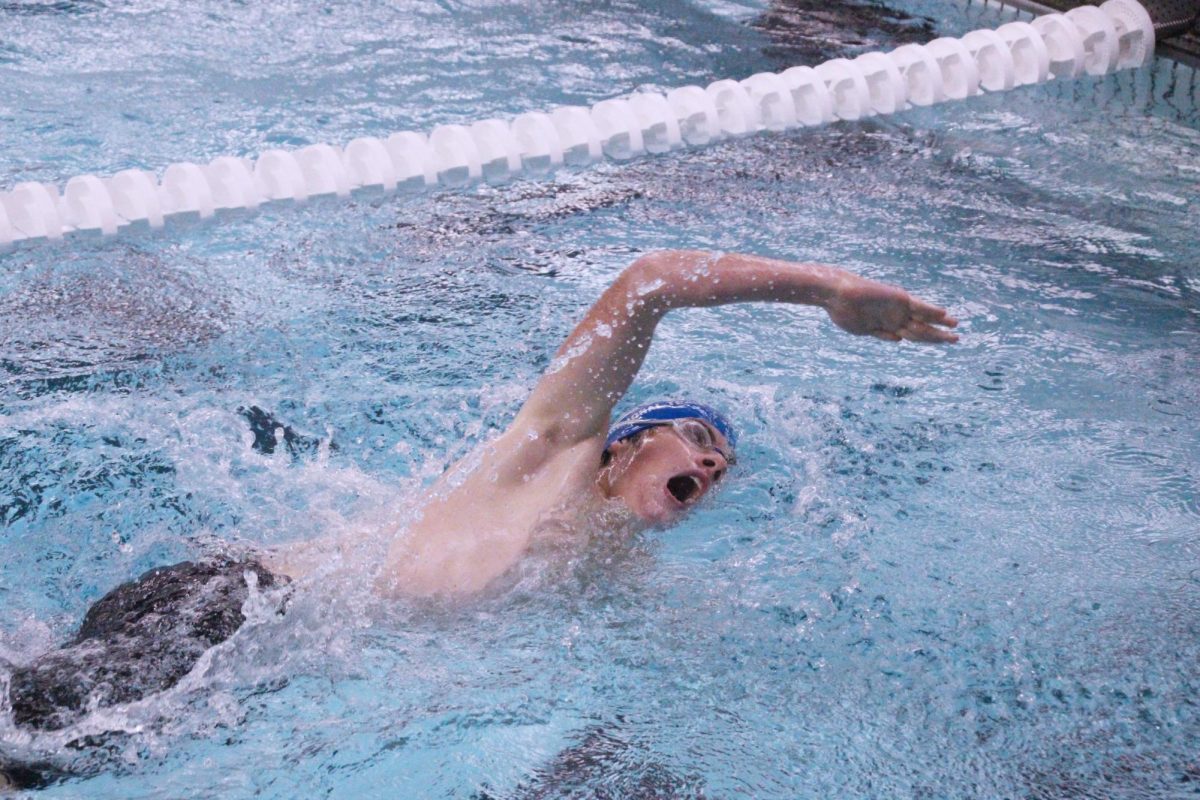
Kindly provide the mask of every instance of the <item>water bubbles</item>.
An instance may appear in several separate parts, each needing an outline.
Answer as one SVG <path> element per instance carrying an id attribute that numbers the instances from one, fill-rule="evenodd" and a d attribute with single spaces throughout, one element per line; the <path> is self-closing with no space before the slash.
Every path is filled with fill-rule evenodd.
<path id="1" fill-rule="evenodd" d="M 0 281 L 4 415 L 0 422 L 0 533 L 5 539 L 0 657 L 21 664 L 72 635 L 89 601 L 132 575 L 226 543 L 269 548 L 315 538 L 310 569 L 282 617 L 257 593 L 250 627 L 212 655 L 185 689 L 139 707 L 97 711 L 90 732 L 126 728 L 103 777 L 56 788 L 90 796 L 302 796 L 393 788 L 398 796 L 547 790 L 571 758 L 589 758 L 588 787 L 702 777 L 706 795 L 1168 796 L 1190 780 L 1196 660 L 1195 435 L 1186 415 L 1196 391 L 1190 206 L 1194 136 L 1151 95 L 1163 75 L 1155 67 L 1123 83 L 1088 82 L 973 99 L 967 118 L 933 106 L 897 118 L 731 142 L 535 184 L 520 181 L 437 197 L 436 207 L 378 193 L 352 208 L 315 198 L 293 214 L 265 208 L 251 221 L 83 246 L 76 256 L 10 249 Z M 511 419 L 572 324 L 617 273 L 642 252 L 671 247 L 729 248 L 839 264 L 934 295 L 971 319 L 958 351 L 880 350 L 831 331 L 819 313 L 761 305 L 672 313 L 662 325 L 630 401 L 688 393 L 732 411 L 747 432 L 725 492 L 676 529 L 623 539 L 618 534 L 566 559 L 548 542 L 505 587 L 467 608 L 383 601 L 372 594 L 372 569 L 414 511 L 416 492 Z M 513 85 L 558 87 L 542 107 L 603 97 L 618 70 L 641 82 L 667 68 L 684 83 L 716 74 L 777 69 L 754 30 L 701 14 L 711 49 L 669 43 L 645 14 L 541 7 L 568 37 L 584 27 L 622 37 L 614 50 L 533 40 L 493 9 L 458 9 L 501 29 L 496 36 L 470 36 L 471 48 L 533 47 L 483 78 L 445 9 L 357 10 L 383 33 L 350 40 L 389 57 L 331 90 L 346 113 L 285 147 L 446 122 L 345 93 L 452 98 L 492 117 L 515 113 Z M 221 10 L 219 25 L 183 8 L 182 38 L 216 31 L 254 75 L 233 85 L 202 67 L 182 88 L 276 85 L 279 102 L 243 98 L 278 131 L 311 123 L 262 45 L 250 43 L 249 6 Z M 162 146 L 171 159 L 262 147 L 215 107 L 213 122 L 180 112 Z M 59 738 L 33 739 L 0 720 L 2 747 L 83 760 Z M 545 120 L 529 121 L 522 168 L 545 168 L 556 159 Z M 299 54 L 337 39 L 332 26 L 293 37 L 287 70 L 314 92 Z M 121 14 L 102 27 L 130 45 L 77 52 L 121 61 L 144 45 Z M 128 174 L 115 204 L 151 227 L 152 205 Z M 811 119 L 822 120 L 821 93 L 800 74 L 790 88 Z M 47 16 L 39 70 L 59 67 L 63 38 Z M 944 91 L 939 63 L 937 78 L 906 73 L 910 102 Z M 355 176 L 377 180 L 378 147 L 358 144 Z M 222 203 L 246 189 L 235 164 L 223 163 Z M 111 154 L 139 151 L 124 122 L 111 127 Z M 709 110 L 690 92 L 688 133 L 703 134 Z M 443 85 L 423 73 L 450 63 L 468 70 Z M 1036 46 L 1028 45 L 1014 77 L 1038 72 Z M 573 158 L 592 159 L 590 131 L 580 126 Z M 18 158 L 37 165 L 45 154 L 17 143 Z M 413 184 L 429 183 L 423 163 L 409 163 Z M 68 154 L 72 172 L 100 170 Z M 555 46 L 583 60 L 556 63 Z M 251 408 L 268 414 L 257 437 Z"/>

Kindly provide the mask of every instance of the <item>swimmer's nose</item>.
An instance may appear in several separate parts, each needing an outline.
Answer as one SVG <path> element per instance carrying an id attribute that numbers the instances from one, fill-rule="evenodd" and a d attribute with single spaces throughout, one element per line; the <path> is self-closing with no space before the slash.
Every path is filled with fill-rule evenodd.
<path id="1" fill-rule="evenodd" d="M 704 454 L 697 459 L 699 467 L 707 472 L 710 483 L 714 484 L 718 482 L 728 468 L 728 464 L 724 456 L 717 452 L 710 452 Z"/>

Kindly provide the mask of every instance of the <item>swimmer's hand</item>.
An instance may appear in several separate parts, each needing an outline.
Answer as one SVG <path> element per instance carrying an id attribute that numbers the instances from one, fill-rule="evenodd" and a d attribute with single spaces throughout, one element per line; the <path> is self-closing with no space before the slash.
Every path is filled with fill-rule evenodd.
<path id="1" fill-rule="evenodd" d="M 834 293 L 823 304 L 833 322 L 844 330 L 856 335 L 870 335 L 886 341 L 904 340 L 929 343 L 955 343 L 959 337 L 949 330 L 959 324 L 945 309 L 925 302 L 910 295 L 902 289 L 843 272 L 839 277 Z"/>

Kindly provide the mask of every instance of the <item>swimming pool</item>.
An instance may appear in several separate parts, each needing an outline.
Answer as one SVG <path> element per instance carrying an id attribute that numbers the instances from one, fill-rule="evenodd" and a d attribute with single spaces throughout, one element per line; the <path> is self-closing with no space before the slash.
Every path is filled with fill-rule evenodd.
<path id="1" fill-rule="evenodd" d="M 364 588 L 333 581 L 304 591 L 281 621 L 263 613 L 185 689 L 92 722 L 133 731 L 106 751 L 77 751 L 0 726 L 0 747 L 77 766 L 107 760 L 99 775 L 45 789 L 45 797 L 622 797 L 653 785 L 682 797 L 1181 797 L 1200 781 L 1196 610 L 1200 607 L 1197 242 L 1200 129 L 1191 72 L 1161 64 L 1149 71 L 1021 90 L 869 121 L 753 138 L 539 181 L 453 192 L 321 202 L 159 232 L 0 251 L 0 543 L 0 657 L 21 662 L 69 635 L 92 600 L 145 569 L 200 553 L 213 538 L 263 546 L 404 515 L 405 498 L 512 415 L 570 325 L 628 261 L 653 247 L 702 247 L 835 262 L 927 295 L 964 318 L 962 344 L 939 351 L 849 339 L 811 311 L 744 305 L 668 318 L 630 399 L 682 393 L 734 410 L 743 430 L 742 465 L 725 491 L 683 525 L 464 608 L 415 609 L 376 602 Z M 997 23 L 996 8 L 929 2 L 856 8 L 819 23 L 747 2 L 633 4 L 499 3 L 340 6 L 66 2 L 0 6 L 0 185 L 349 138 L 595 100 L 637 87 L 700 83 Z M 257 442 L 243 409 L 264 408 L 294 429 L 290 444 Z"/>

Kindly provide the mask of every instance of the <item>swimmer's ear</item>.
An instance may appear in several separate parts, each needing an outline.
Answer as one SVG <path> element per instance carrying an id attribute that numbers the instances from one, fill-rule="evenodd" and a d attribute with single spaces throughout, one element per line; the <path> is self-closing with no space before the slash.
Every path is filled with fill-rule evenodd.
<path id="1" fill-rule="evenodd" d="M 637 448 L 640 444 L 644 437 L 645 431 L 640 431 L 628 437 L 615 442 L 606 449 L 601 458 L 601 467 L 607 466 L 612 462 L 615 457 L 628 450 Z"/>

